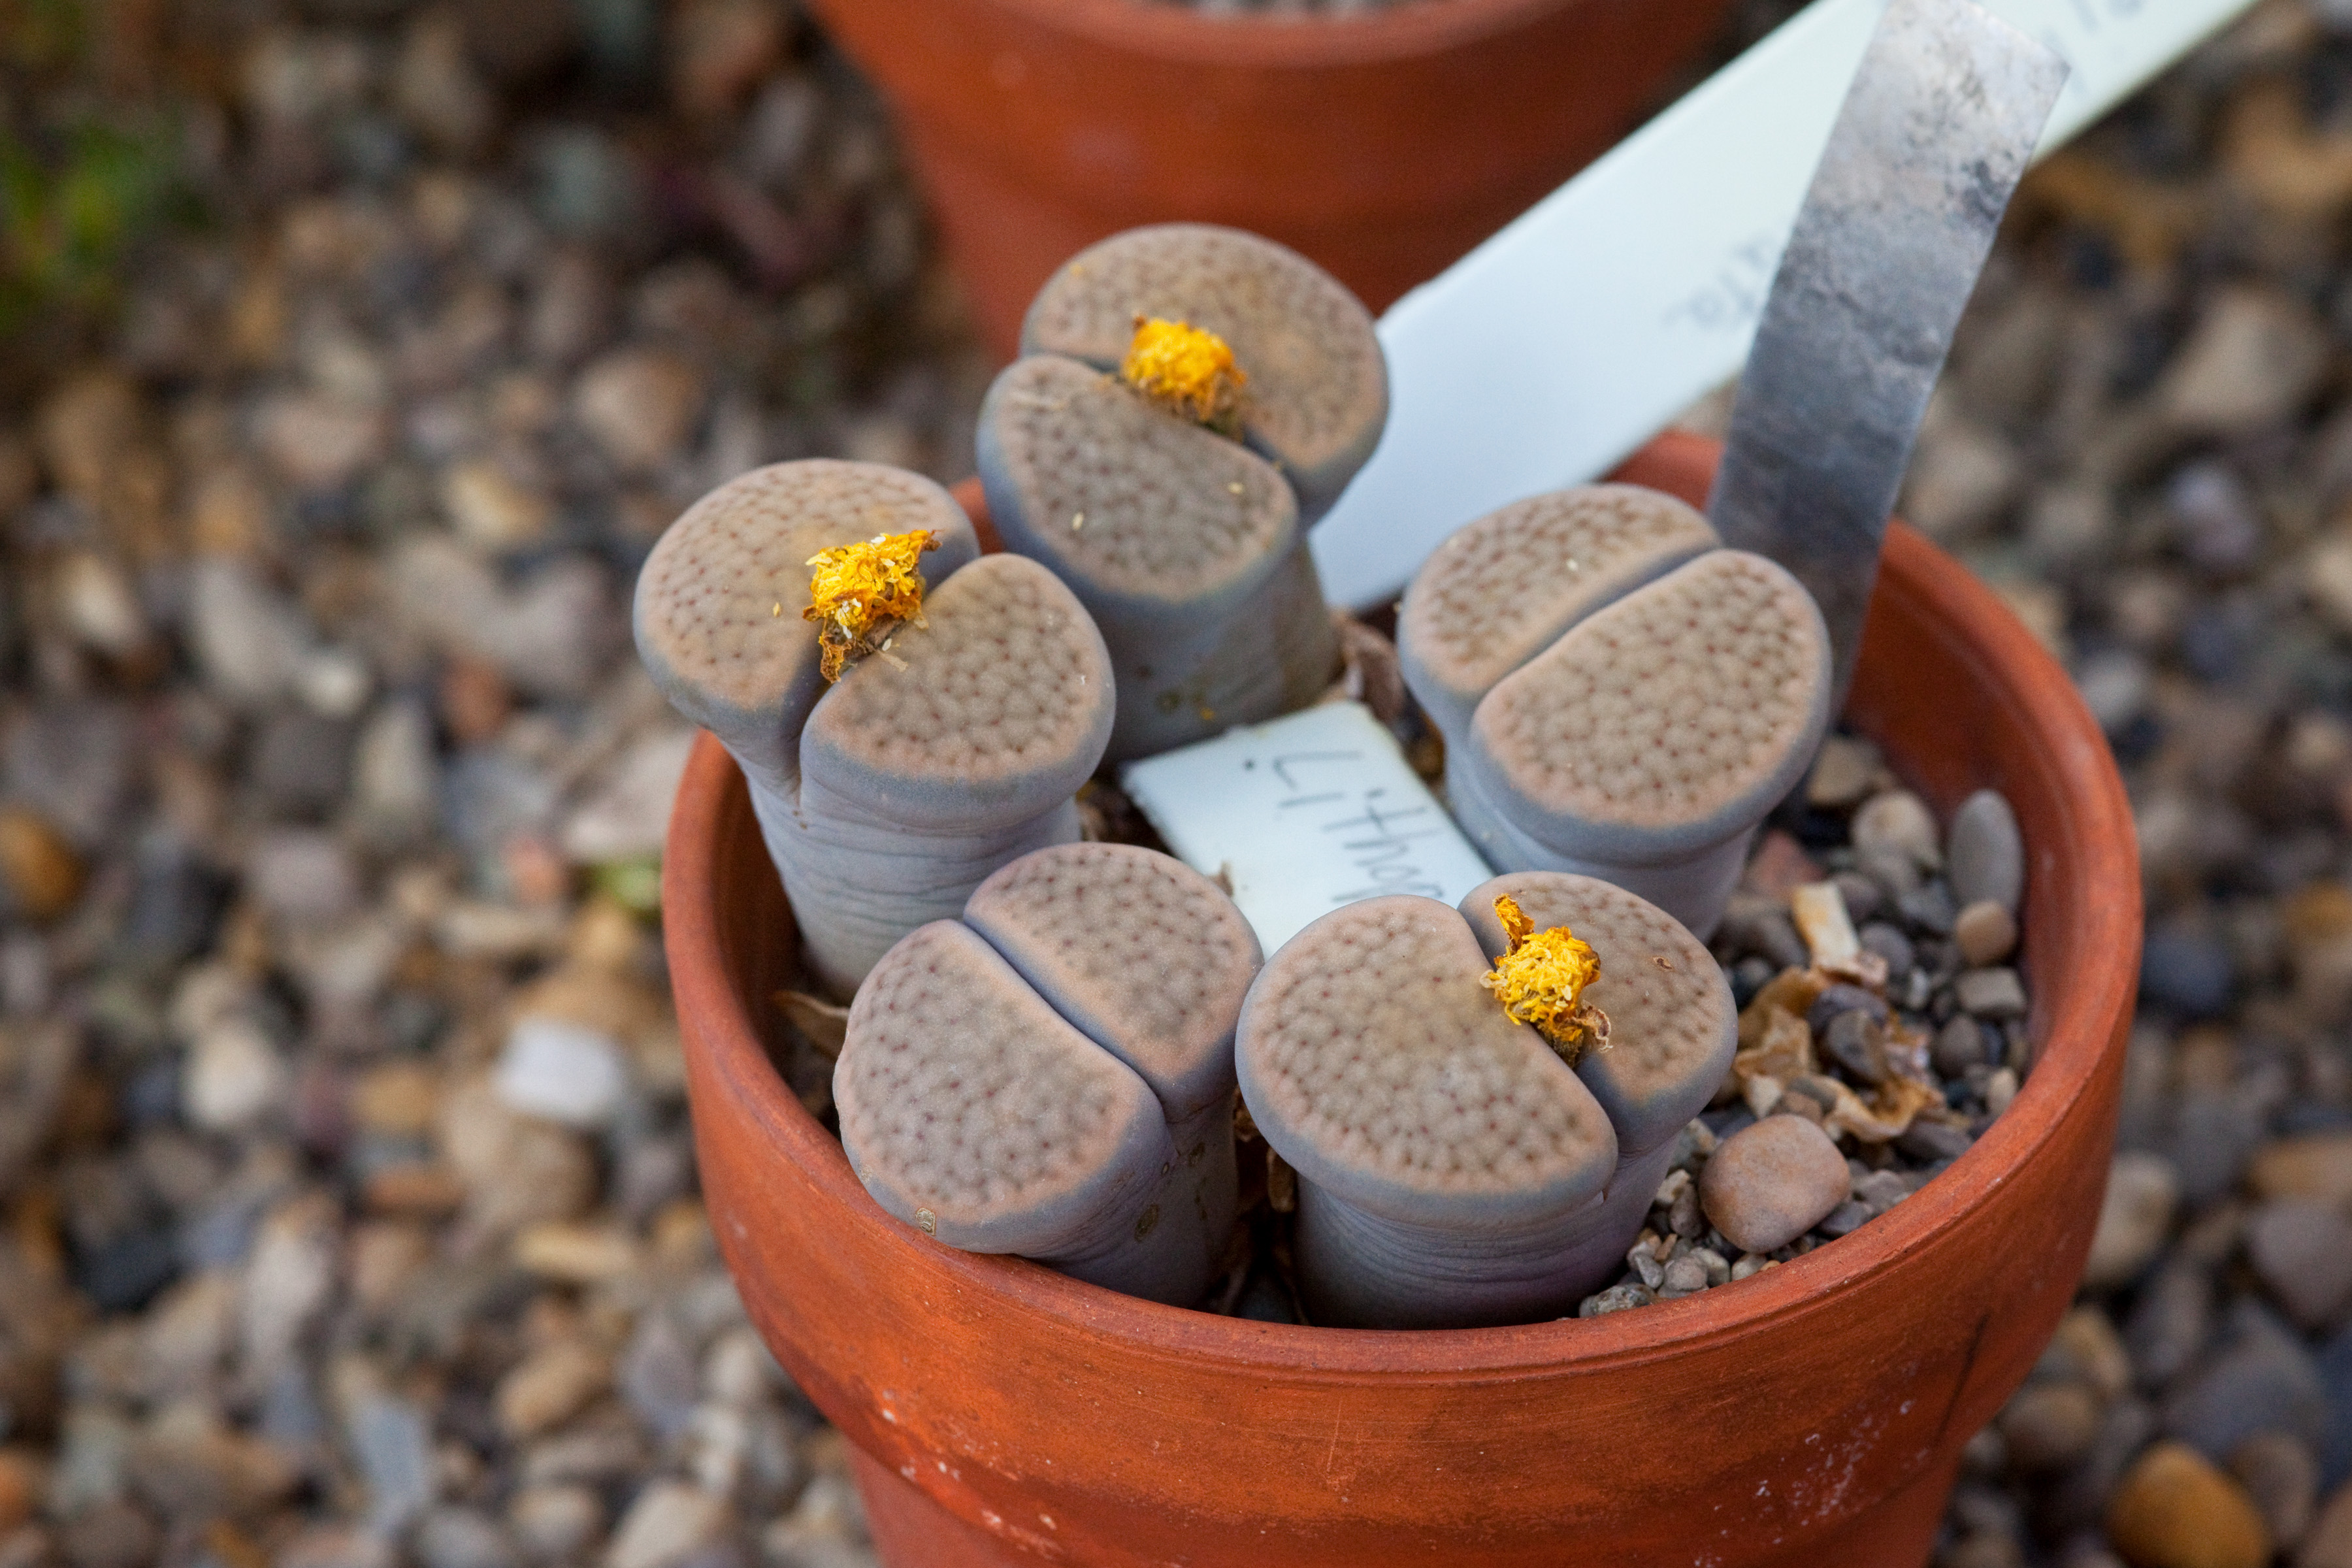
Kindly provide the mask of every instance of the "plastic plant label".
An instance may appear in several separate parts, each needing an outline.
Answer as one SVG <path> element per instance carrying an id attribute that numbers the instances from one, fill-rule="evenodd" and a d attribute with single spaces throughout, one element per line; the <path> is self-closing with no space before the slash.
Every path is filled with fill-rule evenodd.
<path id="1" fill-rule="evenodd" d="M 1378 323 L 1393 398 L 1381 445 L 1309 538 L 1319 575 L 1331 603 L 1362 608 L 1394 597 L 1434 545 L 1459 526 L 1511 500 L 1601 476 L 1695 400 L 1740 371 L 1795 217 L 1885 0 L 1819 0 L 1432 281 L 1401 299 Z M 2045 155 L 2250 4 L 2250 0 L 1983 0 L 1989 10 L 2055 50 L 2072 72 L 2038 149 Z"/>
<path id="2" fill-rule="evenodd" d="M 1268 957 L 1314 920 L 1349 903 L 1386 894 L 1419 894 L 1454 904 L 1494 874 L 1406 761 L 1396 741 L 1360 703 L 1334 701 L 1125 766 L 1120 784 L 1180 860 L 1214 879 L 1222 877 Z"/>

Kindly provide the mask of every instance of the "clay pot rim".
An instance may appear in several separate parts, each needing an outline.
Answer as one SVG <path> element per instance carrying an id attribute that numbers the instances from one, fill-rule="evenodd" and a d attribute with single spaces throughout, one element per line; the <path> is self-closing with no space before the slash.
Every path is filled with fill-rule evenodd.
<path id="1" fill-rule="evenodd" d="M 1341 16 L 1207 16 L 1167 0 L 983 0 L 1029 26 L 1178 67 L 1254 71 L 1311 70 L 1379 65 L 1440 55 L 1513 33 L 1550 14 L 1584 7 L 1591 0 L 1414 0 L 1363 14 Z"/>
<path id="2" fill-rule="evenodd" d="M 1962 1221 L 1975 1193 L 2023 1165 L 2056 1131 L 2065 1108 L 2091 1084 L 2114 1020 L 2133 1002 L 2137 965 L 2120 962 L 2091 972 L 2097 984 L 2066 995 L 2038 994 L 2032 1024 L 2040 1059 L 2006 1112 L 1938 1178 L 1852 1235 L 1748 1279 L 1605 1318 L 1464 1330 L 1357 1330 L 1263 1323 L 1155 1304 L 1069 1279 L 1025 1259 L 955 1252 L 892 1220 L 862 1189 L 838 1141 L 804 1110 L 771 1065 L 729 976 L 715 889 L 722 803 L 737 784 L 734 762 L 707 731 L 698 737 L 671 820 L 664 862 L 663 910 L 680 1018 L 709 1020 L 698 1040 L 773 1144 L 830 1203 L 866 1217 L 899 1261 L 909 1288 L 965 1299 L 957 1307 L 1054 1320 L 1081 1342 L 1106 1334 L 1175 1357 L 1340 1381 L 1506 1378 L 1528 1370 L 1668 1357 L 1822 1307 L 1837 1287 L 1937 1241 Z M 2092 900 L 2086 951 L 2136 952 L 2139 921 L 2139 878 L 2130 804 L 2102 748 L 2084 741 L 2099 733 L 2069 679 L 1991 590 L 1899 521 L 1889 529 L 1881 589 L 1925 601 L 1918 617 L 1979 645 L 1969 656 L 2063 777 L 2063 809 L 2074 816 L 2084 885 L 2118 889 L 2117 896 Z M 1680 437 L 1658 444 L 1686 458 L 1713 446 Z"/>

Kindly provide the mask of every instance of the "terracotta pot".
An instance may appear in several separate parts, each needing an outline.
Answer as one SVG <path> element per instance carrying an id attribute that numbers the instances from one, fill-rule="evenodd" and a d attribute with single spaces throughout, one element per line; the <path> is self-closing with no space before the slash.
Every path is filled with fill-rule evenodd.
<path id="1" fill-rule="evenodd" d="M 1236 225 L 1292 245 L 1333 272 L 1377 310 L 1456 258 L 1608 147 L 1650 108 L 1727 11 L 1727 0 L 1423 0 L 1358 16 L 1288 20 L 1208 16 L 1162 0 L 814 0 L 826 28 L 882 88 L 991 344 L 1009 358 L 1029 300 L 1055 267 L 1089 243 L 1138 223 L 1189 219 Z"/>
<path id="2" fill-rule="evenodd" d="M 755 1322 L 803 1389 L 850 1437 L 879 1554 L 896 1568 L 1017 1563 L 1351 1568 L 1372 1563 L 1712 1564 L 1916 1568 L 1927 1558 L 1964 1443 L 2023 1380 L 2073 1294 L 2095 1225 L 2110 1151 L 2140 936 L 2138 873 L 2127 802 L 2098 731 L 2057 666 L 1989 591 L 1912 531 L 1893 528 L 1849 714 L 1942 811 L 1988 784 L 2015 804 L 2032 857 L 2024 928 L 2037 1064 L 2011 1108 L 1945 1175 L 1849 1237 L 1746 1281 L 1607 1319 L 1476 1331 L 1352 1332 L 1220 1319 L 1108 1294 L 1022 1260 L 959 1254 L 889 1220 L 862 1192 L 835 1141 L 788 1093 L 766 1055 L 782 1021 L 766 999 L 787 973 L 793 931 L 734 766 L 712 741 L 701 741 L 677 798 L 665 868 L 666 937 L 686 1039 L 702 1179 L 714 1227 Z M 1717 454 L 1710 444 L 1670 437 L 1633 458 L 1624 475 L 1699 500 Z"/>

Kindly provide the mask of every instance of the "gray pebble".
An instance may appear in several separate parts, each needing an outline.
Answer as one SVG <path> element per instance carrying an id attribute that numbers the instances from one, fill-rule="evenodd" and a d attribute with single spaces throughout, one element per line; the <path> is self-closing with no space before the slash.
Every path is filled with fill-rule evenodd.
<path id="1" fill-rule="evenodd" d="M 1857 1082 L 1871 1085 L 1883 1084 L 1888 1074 L 1884 1026 L 1866 1010 L 1857 1008 L 1836 1014 L 1817 1039 L 1822 1050 Z"/>
<path id="2" fill-rule="evenodd" d="M 2225 1347 L 2161 1406 L 2163 1429 L 2219 1462 L 2255 1432 L 2276 1429 L 2315 1444 L 2326 1430 L 2329 1411 L 2319 1369 L 2302 1342 L 2252 1300 L 2240 1300 L 2225 1324 Z"/>
<path id="3" fill-rule="evenodd" d="M 1837 887 L 1845 904 L 1850 920 L 1859 926 L 1875 917 L 1887 903 L 1885 890 L 1869 877 L 1853 871 L 1839 871 L 1830 879 Z"/>
<path id="4" fill-rule="evenodd" d="M 1958 1079 L 1971 1068 L 1989 1065 L 1986 1032 L 1975 1018 L 1965 1013 L 1958 1013 L 1938 1028 L 1930 1048 L 1932 1065 L 1940 1076 Z"/>
<path id="5" fill-rule="evenodd" d="M 1883 900 L 1899 900 L 1916 892 L 1927 880 L 1912 857 L 1901 849 L 1891 846 L 1881 845 L 1855 851 L 1855 864 L 1860 873 L 1878 889 Z"/>
<path id="6" fill-rule="evenodd" d="M 1885 1000 L 1872 992 L 1852 984 L 1835 984 L 1825 988 L 1808 1011 L 1805 1019 L 1817 1037 L 1828 1028 L 1832 1021 L 1841 1015 L 1857 1011 L 1882 1024 L 1887 1019 L 1889 1010 Z"/>
<path id="7" fill-rule="evenodd" d="M 1858 935 L 1864 950 L 1875 953 L 1886 962 L 1890 976 L 1905 976 L 1914 970 L 1917 962 L 1916 950 L 1910 939 L 1896 926 L 1883 921 L 1874 921 L 1861 926 Z"/>
<path id="8" fill-rule="evenodd" d="M 1950 882 L 1954 896 L 1964 905 L 1988 900 L 2016 914 L 2021 905 L 2025 874 L 2024 848 L 2015 815 L 2004 795 L 1986 788 L 1970 795 L 1954 815 L 1948 839 Z"/>
<path id="9" fill-rule="evenodd" d="M 1896 1150 L 1906 1157 L 1926 1163 L 1951 1160 L 1965 1152 L 1974 1141 L 1973 1135 L 1965 1128 L 1948 1122 L 1922 1118 L 1917 1120 L 1894 1142 Z"/>
<path id="10" fill-rule="evenodd" d="M 1701 1201 L 1710 1221 L 1733 1244 L 1748 1252 L 1769 1252 L 1795 1240 L 1844 1202 L 1851 1192 L 1851 1177 L 1843 1155 L 1822 1128 L 1798 1116 L 1770 1116 L 1724 1142 L 1700 1177 Z"/>
<path id="11" fill-rule="evenodd" d="M 499 1523 L 476 1510 L 444 1507 L 427 1513 L 418 1527 L 415 1540 L 416 1556 L 425 1568 L 515 1568 L 521 1559 L 512 1540 Z"/>
<path id="12" fill-rule="evenodd" d="M 1942 879 L 1937 879 L 1901 897 L 1897 901 L 1900 913 L 1911 925 L 1935 936 L 1950 936 L 1953 931 L 1958 910 L 1952 890 Z"/>
<path id="13" fill-rule="evenodd" d="M 2290 1319 L 2308 1330 L 2326 1326 L 2352 1299 L 2352 1224 L 2330 1205 L 2314 1200 L 2288 1198 L 2264 1205 L 2247 1224 L 2245 1241 L 2249 1260 Z"/>
<path id="14" fill-rule="evenodd" d="M 2129 1284 L 2152 1262 L 2165 1243 L 2179 1198 L 2179 1180 L 2169 1162 L 2146 1152 L 2127 1152 L 2114 1158 L 2084 1271 L 2084 1284 L 2096 1289 Z"/>
<path id="15" fill-rule="evenodd" d="M 2028 1002 L 2017 971 L 2007 967 L 1966 970 L 1955 981 L 1956 994 L 1962 1010 L 1982 1020 L 1999 1021 L 2024 1016 Z"/>
<path id="16" fill-rule="evenodd" d="M 1850 1198 L 1837 1206 L 1813 1227 L 1820 1235 L 1832 1238 L 1847 1236 L 1873 1217 L 1867 1204 Z"/>
<path id="17" fill-rule="evenodd" d="M 1885 1212 L 1910 1195 L 1915 1189 L 1912 1177 L 1897 1171 L 1886 1170 L 1871 1172 L 1855 1177 L 1853 1183 L 1853 1198 L 1864 1204 L 1873 1216 Z"/>
<path id="18" fill-rule="evenodd" d="M 1638 1284 L 1621 1283 L 1586 1299 L 1580 1304 L 1577 1315 L 1580 1318 L 1593 1318 L 1630 1309 L 1654 1304 L 1657 1298 L 1650 1289 Z"/>
<path id="19" fill-rule="evenodd" d="M 1669 1300 L 1703 1291 L 1710 1283 L 1705 1265 L 1695 1256 L 1685 1256 L 1665 1265 L 1657 1292 L 1660 1300 Z"/>

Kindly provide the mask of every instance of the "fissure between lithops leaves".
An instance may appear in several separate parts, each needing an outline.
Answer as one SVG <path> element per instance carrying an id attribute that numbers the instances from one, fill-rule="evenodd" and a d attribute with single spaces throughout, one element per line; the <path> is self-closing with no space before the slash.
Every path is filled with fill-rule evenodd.
<path id="1" fill-rule="evenodd" d="M 1234 438 L 1240 435 L 1244 389 L 1249 378 L 1236 362 L 1230 347 L 1216 334 L 1183 322 L 1139 316 L 1118 373 L 1123 381 L 1145 398 L 1180 416 Z"/>
<path id="2" fill-rule="evenodd" d="M 1581 993 L 1601 975 L 1597 952 L 1564 925 L 1539 931 L 1509 895 L 1496 897 L 1494 908 L 1509 942 L 1508 949 L 1480 979 L 1483 986 L 1495 994 L 1510 1018 L 1534 1027 L 1571 1068 L 1590 1050 L 1606 1050 L 1609 1046 L 1610 1023 L 1605 1012 L 1581 1000 Z"/>
<path id="3" fill-rule="evenodd" d="M 803 563 L 813 570 L 809 603 L 802 617 L 817 625 L 822 676 L 828 683 L 838 679 L 851 660 L 881 650 L 884 633 L 904 623 L 926 626 L 921 610 L 926 584 L 917 565 L 919 555 L 940 546 L 933 531 L 922 530 L 894 535 L 878 535 L 868 541 L 822 551 Z"/>

